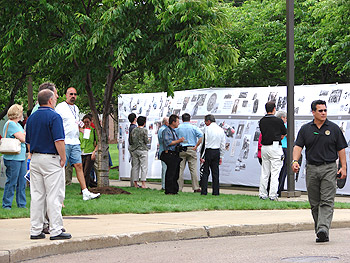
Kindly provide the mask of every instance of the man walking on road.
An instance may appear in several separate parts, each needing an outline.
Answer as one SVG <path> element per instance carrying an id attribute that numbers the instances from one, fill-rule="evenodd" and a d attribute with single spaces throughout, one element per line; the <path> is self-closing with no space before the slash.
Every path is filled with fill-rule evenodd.
<path id="1" fill-rule="evenodd" d="M 316 242 L 329 242 L 329 230 L 333 215 L 334 200 L 336 192 L 336 174 L 343 180 L 346 176 L 346 157 L 345 150 L 347 143 L 339 126 L 327 119 L 327 111 L 326 102 L 322 100 L 314 100 L 311 105 L 312 112 L 314 120 L 302 126 L 298 133 L 293 152 L 292 168 L 295 173 L 300 169 L 298 161 L 304 145 L 306 149 L 306 158 L 307 162 L 306 169 L 306 182 L 308 197 L 315 226 L 315 230 L 317 237 Z M 342 167 L 338 170 L 336 162 L 338 155 Z"/>
<path id="2" fill-rule="evenodd" d="M 213 195 L 219 195 L 219 165 L 221 165 L 225 149 L 226 137 L 223 129 L 216 124 L 215 117 L 210 114 L 205 116 L 205 123 L 204 138 L 202 143 L 201 156 L 200 162 L 203 164 L 203 172 L 201 180 L 201 195 L 207 195 L 208 179 L 210 173 L 209 169 L 211 170 L 212 178 L 212 183 Z"/>
<path id="3" fill-rule="evenodd" d="M 77 178 L 81 186 L 84 201 L 93 199 L 98 198 L 100 194 L 95 194 L 90 192 L 87 188 L 84 176 L 82 164 L 80 142 L 79 137 L 79 133 L 83 126 L 83 124 L 80 120 L 79 115 L 79 110 L 75 103 L 77 95 L 76 88 L 71 87 L 66 90 L 66 101 L 58 104 L 56 108 L 56 112 L 62 117 L 63 121 L 65 136 L 65 146 L 67 161 L 75 168 L 76 172 Z"/>
<path id="4" fill-rule="evenodd" d="M 30 208 L 31 224 L 30 239 L 42 239 L 46 237 L 43 231 L 45 211 L 46 203 L 47 205 L 47 214 L 49 219 L 51 240 L 70 239 L 71 235 L 62 231 L 63 227 L 63 221 L 61 211 L 65 193 L 65 186 L 64 167 L 66 160 L 64 139 L 65 139 L 63 124 L 62 119 L 54 110 L 57 100 L 56 95 L 50 89 L 44 89 L 38 93 L 38 99 L 40 106 L 38 110 L 28 118 L 27 124 L 26 141 L 31 156 L 30 173 L 31 210 Z"/>
<path id="5" fill-rule="evenodd" d="M 202 131 L 196 126 L 191 124 L 190 121 L 191 115 L 185 112 L 182 116 L 183 123 L 179 125 L 177 129 L 175 129 L 176 133 L 179 137 L 183 137 L 187 139 L 180 145 L 187 148 L 187 151 L 182 151 L 179 155 L 182 160 L 180 164 L 180 169 L 178 182 L 179 186 L 179 191 L 182 191 L 184 182 L 183 173 L 184 175 L 184 170 L 186 166 L 186 162 L 188 162 L 189 169 L 191 174 L 192 188 L 194 192 L 201 192 L 198 181 L 197 170 L 197 147 L 201 144 L 203 135 Z"/>
<path id="6" fill-rule="evenodd" d="M 262 137 L 261 143 L 262 145 L 261 149 L 262 165 L 260 181 L 259 192 L 259 198 L 265 200 L 268 196 L 267 187 L 270 176 L 270 183 L 269 198 L 273 201 L 277 201 L 278 182 L 279 174 L 283 165 L 284 154 L 283 153 L 281 139 L 286 135 L 287 131 L 283 121 L 275 116 L 276 108 L 275 102 L 270 101 L 265 104 L 265 107 L 267 114 L 260 120 L 259 125 Z"/>

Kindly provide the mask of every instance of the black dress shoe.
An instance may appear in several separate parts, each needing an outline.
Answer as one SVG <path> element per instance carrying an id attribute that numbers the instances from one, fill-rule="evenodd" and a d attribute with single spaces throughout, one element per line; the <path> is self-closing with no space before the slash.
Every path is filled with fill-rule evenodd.
<path id="1" fill-rule="evenodd" d="M 317 237 L 316 241 L 317 243 L 324 242 L 329 242 L 329 238 L 327 232 L 323 230 L 319 230 L 321 231 L 317 232 Z"/>
<path id="2" fill-rule="evenodd" d="M 32 240 L 39 239 L 44 239 L 45 238 L 45 234 L 43 233 L 38 234 L 40 235 L 30 235 L 30 239 L 34 239 Z"/>
<path id="3" fill-rule="evenodd" d="M 201 189 L 198 189 L 194 190 L 194 193 L 200 193 L 201 191 Z"/>
<path id="4" fill-rule="evenodd" d="M 50 240 L 55 240 L 70 239 L 72 237 L 71 234 L 62 232 L 61 234 L 56 236 L 50 237 Z"/>

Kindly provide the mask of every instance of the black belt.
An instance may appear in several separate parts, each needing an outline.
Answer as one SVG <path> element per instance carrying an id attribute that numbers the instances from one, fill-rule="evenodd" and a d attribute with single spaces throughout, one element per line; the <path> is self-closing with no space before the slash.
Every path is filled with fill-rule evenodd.
<path id="1" fill-rule="evenodd" d="M 314 162 L 308 161 L 307 164 L 318 166 L 323 165 L 334 163 L 335 163 L 335 161 L 325 162 Z"/>
<path id="2" fill-rule="evenodd" d="M 206 148 L 206 150 L 221 150 L 218 148 L 214 148 L 216 149 L 212 148 Z"/>
<path id="3" fill-rule="evenodd" d="M 167 150 L 163 151 L 166 153 L 173 154 L 177 154 L 177 152 L 175 151 Z"/>
<path id="4" fill-rule="evenodd" d="M 41 154 L 54 155 L 58 155 L 60 154 L 54 153 L 43 153 L 37 152 L 33 152 L 31 153 Z"/>

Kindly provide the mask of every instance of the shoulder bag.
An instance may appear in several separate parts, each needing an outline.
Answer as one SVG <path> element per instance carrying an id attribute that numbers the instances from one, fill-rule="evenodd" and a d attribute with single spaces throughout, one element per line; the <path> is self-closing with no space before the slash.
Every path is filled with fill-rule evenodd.
<path id="1" fill-rule="evenodd" d="M 4 136 L 1 140 L 0 143 L 0 153 L 8 155 L 13 155 L 20 154 L 21 150 L 21 143 L 18 139 L 14 138 L 6 138 L 9 125 L 9 123 L 8 123 Z"/>

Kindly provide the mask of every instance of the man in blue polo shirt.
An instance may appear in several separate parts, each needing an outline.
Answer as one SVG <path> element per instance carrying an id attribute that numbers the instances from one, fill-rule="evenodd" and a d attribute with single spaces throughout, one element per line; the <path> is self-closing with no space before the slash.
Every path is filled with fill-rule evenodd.
<path id="1" fill-rule="evenodd" d="M 179 138 L 184 137 L 185 141 L 181 145 L 187 148 L 187 151 L 183 151 L 179 153 L 179 157 L 183 159 L 180 164 L 180 169 L 178 182 L 179 186 L 179 191 L 182 191 L 184 182 L 183 176 L 185 167 L 188 161 L 188 166 L 191 174 L 192 188 L 195 193 L 198 192 L 200 193 L 201 191 L 199 187 L 197 172 L 197 147 L 201 144 L 203 135 L 202 131 L 196 126 L 191 124 L 190 121 L 191 117 L 189 113 L 184 113 L 182 116 L 183 123 L 178 126 L 175 130 Z"/>
<path id="2" fill-rule="evenodd" d="M 68 239 L 72 238 L 70 234 L 62 232 L 63 222 L 61 211 L 65 193 L 65 184 L 64 167 L 66 160 L 64 138 L 65 140 L 62 118 L 54 110 L 57 100 L 52 90 L 46 89 L 39 92 L 38 99 L 40 106 L 38 110 L 28 118 L 27 122 L 26 141 L 31 157 L 30 171 L 31 175 L 30 191 L 31 193 L 31 203 L 30 214 L 31 220 L 30 239 L 42 239 L 46 237 L 43 231 L 44 218 L 45 212 L 45 202 L 47 205 L 47 213 L 49 217 L 51 240 Z"/>

